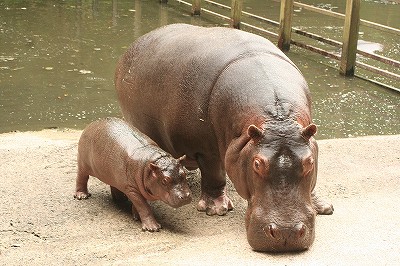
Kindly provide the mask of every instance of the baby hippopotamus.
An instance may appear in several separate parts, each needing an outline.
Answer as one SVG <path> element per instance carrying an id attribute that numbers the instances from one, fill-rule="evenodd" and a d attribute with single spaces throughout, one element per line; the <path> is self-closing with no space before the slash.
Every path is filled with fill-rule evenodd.
<path id="1" fill-rule="evenodd" d="M 87 186 L 89 175 L 94 176 L 110 186 L 113 199 L 118 203 L 127 198 L 132 202 L 132 213 L 136 219 L 140 217 L 143 231 L 159 231 L 161 225 L 157 222 L 147 201 L 161 200 L 171 206 L 177 208 L 191 202 L 191 192 L 188 185 L 182 163 L 185 159 L 185 155 L 176 160 L 170 154 L 162 150 L 155 142 L 135 128 L 131 127 L 122 120 L 117 118 L 106 118 L 90 123 L 83 132 L 80 138 L 78 146 L 78 169 L 76 181 L 76 191 L 74 197 L 78 199 L 87 199 L 90 195 Z"/>

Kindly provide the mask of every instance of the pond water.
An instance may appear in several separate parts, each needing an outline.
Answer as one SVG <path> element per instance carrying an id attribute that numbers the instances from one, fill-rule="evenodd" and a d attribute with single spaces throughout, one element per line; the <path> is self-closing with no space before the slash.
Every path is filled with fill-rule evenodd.
<path id="1" fill-rule="evenodd" d="M 161 4 L 156 0 L 116 0 L 112 1 L 88 0 L 66 0 L 62 1 L 36 0 L 2 0 L 0 7 L 0 132 L 35 130 L 57 127 L 83 129 L 90 121 L 107 116 L 121 116 L 114 89 L 113 78 L 117 60 L 136 38 L 162 25 L 180 22 L 206 26 L 226 25 L 226 21 L 204 15 L 197 17 L 190 17 L 190 8 L 171 0 L 169 4 Z M 373 84 L 358 78 L 344 78 L 322 57 L 298 48 L 292 48 L 288 55 L 299 67 L 308 81 L 313 97 L 313 113 L 314 121 L 319 127 L 318 139 L 357 136 L 375 134 L 400 134 L 400 94 Z M 386 23 L 393 27 L 400 28 L 399 15 L 390 20 L 388 15 L 379 23 Z M 392 58 L 399 57 L 398 46 L 393 45 Z M 276 2 L 268 1 L 266 6 L 277 6 Z M 387 8 L 386 5 L 379 2 L 374 4 Z M 391 7 L 399 8 L 399 4 Z M 304 27 L 311 24 L 303 23 Z M 256 0 L 251 0 L 249 6 Z M 255 10 L 248 7 L 251 12 Z"/>

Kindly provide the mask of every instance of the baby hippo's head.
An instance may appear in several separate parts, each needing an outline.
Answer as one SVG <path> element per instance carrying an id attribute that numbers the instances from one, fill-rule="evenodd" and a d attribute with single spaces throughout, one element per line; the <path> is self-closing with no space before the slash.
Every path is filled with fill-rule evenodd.
<path id="1" fill-rule="evenodd" d="M 151 179 L 153 179 L 151 183 L 151 187 L 147 187 L 147 190 L 155 197 L 161 200 L 172 207 L 177 208 L 190 203 L 192 199 L 191 192 L 188 185 L 186 177 L 186 173 L 181 163 L 186 157 L 185 155 L 176 160 L 171 156 L 164 156 L 158 159 L 154 162 L 150 163 L 151 175 Z"/>

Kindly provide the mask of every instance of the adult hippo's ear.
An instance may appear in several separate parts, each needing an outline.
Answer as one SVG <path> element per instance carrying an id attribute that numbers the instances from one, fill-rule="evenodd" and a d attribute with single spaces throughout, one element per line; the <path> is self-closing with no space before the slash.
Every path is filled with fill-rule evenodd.
<path id="1" fill-rule="evenodd" d="M 254 141 L 258 141 L 259 140 L 263 137 L 263 133 L 262 129 L 261 129 L 254 125 L 250 125 L 248 128 L 247 132 L 249 137 L 251 137 Z"/>
<path id="2" fill-rule="evenodd" d="M 317 128 L 315 124 L 311 124 L 306 127 L 304 128 L 303 129 L 301 134 L 304 139 L 308 141 L 311 137 L 315 135 L 317 131 Z"/>

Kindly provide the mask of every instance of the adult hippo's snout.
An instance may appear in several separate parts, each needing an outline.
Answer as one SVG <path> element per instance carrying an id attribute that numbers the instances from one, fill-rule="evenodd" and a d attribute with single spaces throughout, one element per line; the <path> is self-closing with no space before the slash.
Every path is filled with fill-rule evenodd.
<path id="1" fill-rule="evenodd" d="M 246 221 L 247 237 L 250 245 L 255 251 L 274 252 L 301 251 L 309 248 L 313 243 L 315 234 L 314 229 L 315 214 L 310 214 L 310 216 L 303 221 L 296 221 L 297 219 L 293 217 L 293 222 L 289 222 L 279 221 L 279 219 L 274 219 L 274 221 L 269 221 L 263 217 L 258 217 L 255 215 L 250 215 Z M 285 218 L 285 220 L 290 220 L 292 219 Z"/>
<path id="2" fill-rule="evenodd" d="M 279 242 L 284 245 L 291 242 L 295 243 L 296 242 L 302 241 L 302 240 L 305 236 L 308 229 L 301 221 L 293 226 L 289 227 L 281 227 L 274 223 L 271 223 L 263 229 L 267 236 Z"/>
<path id="3" fill-rule="evenodd" d="M 299 250 L 306 249 L 310 244 L 307 238 L 309 234 L 309 230 L 305 224 L 300 222 L 293 226 L 287 227 L 281 227 L 274 223 L 270 223 L 269 225 L 263 228 L 267 238 L 267 241 L 273 243 L 274 249 L 291 250 L 289 249 Z"/>

